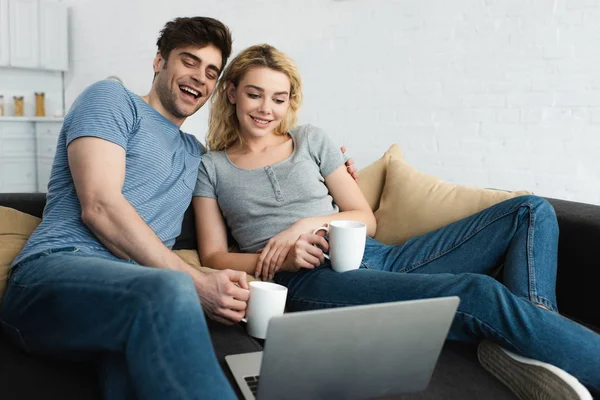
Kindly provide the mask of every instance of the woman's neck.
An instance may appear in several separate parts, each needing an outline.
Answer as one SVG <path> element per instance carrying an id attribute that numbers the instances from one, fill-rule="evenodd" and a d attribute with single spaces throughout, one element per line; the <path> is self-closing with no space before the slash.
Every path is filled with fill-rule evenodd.
<path id="1" fill-rule="evenodd" d="M 242 141 L 238 140 L 230 149 L 237 153 L 263 153 L 281 145 L 289 140 L 289 136 L 287 134 L 283 135 L 278 135 L 274 133 L 271 133 L 262 137 L 254 137 L 242 134 Z"/>

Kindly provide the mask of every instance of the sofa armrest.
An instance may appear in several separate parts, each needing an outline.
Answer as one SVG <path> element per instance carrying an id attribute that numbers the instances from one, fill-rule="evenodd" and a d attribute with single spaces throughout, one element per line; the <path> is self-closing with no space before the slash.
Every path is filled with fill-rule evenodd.
<path id="1" fill-rule="evenodd" d="M 41 218 L 46 201 L 46 193 L 0 193 L 0 206 L 12 208 L 26 213 Z"/>
<path id="2" fill-rule="evenodd" d="M 558 257 L 557 298 L 559 311 L 563 314 L 595 329 L 600 331 L 600 314 L 594 306 L 597 302 L 594 295 L 598 289 L 598 283 L 595 279 L 599 267 L 600 259 L 600 206 L 557 199 L 547 198 L 556 211 L 560 231 Z"/>

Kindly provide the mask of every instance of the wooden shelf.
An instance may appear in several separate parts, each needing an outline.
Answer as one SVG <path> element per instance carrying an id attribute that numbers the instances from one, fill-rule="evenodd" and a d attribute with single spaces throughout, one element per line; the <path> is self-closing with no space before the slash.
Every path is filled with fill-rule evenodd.
<path id="1" fill-rule="evenodd" d="M 29 117 L 25 116 L 21 117 L 9 116 L 0 116 L 0 122 L 61 122 L 65 119 L 62 117 Z"/>

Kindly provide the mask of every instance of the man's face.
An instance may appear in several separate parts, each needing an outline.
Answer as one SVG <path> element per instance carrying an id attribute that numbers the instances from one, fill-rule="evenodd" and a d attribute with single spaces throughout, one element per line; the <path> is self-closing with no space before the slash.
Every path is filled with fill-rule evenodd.
<path id="1" fill-rule="evenodd" d="M 212 45 L 201 48 L 193 46 L 172 49 L 167 61 L 158 53 L 154 61 L 154 70 L 157 74 L 154 81 L 153 88 L 157 93 L 165 113 L 164 116 L 175 123 L 182 123 L 188 117 L 192 115 L 206 103 L 214 89 L 221 69 L 222 55 L 219 49 Z"/>

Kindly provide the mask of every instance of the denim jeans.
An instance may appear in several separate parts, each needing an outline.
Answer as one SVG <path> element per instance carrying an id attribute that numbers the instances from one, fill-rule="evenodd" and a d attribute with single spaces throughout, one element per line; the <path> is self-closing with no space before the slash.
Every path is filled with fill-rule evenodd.
<path id="1" fill-rule="evenodd" d="M 275 281 L 288 287 L 288 310 L 293 311 L 459 295 L 461 301 L 448 336 L 451 340 L 474 341 L 488 339 L 525 356 L 553 364 L 572 374 L 592 390 L 600 392 L 600 335 L 558 314 L 555 296 L 557 261 L 558 227 L 554 210 L 546 200 L 536 196 L 522 196 L 505 201 L 462 220 L 410 240 L 401 245 L 385 245 L 368 238 L 361 269 L 338 274 L 326 265 L 312 270 L 302 270 L 296 273 L 282 272 L 275 275 Z M 502 265 L 502 284 L 489 275 Z M 536 304 L 543 305 L 553 311 L 540 308 Z"/>
<path id="2" fill-rule="evenodd" d="M 83 254 L 75 248 L 44 252 L 22 262 L 11 275 L 0 314 L 0 322 L 7 335 L 24 351 L 36 354 L 69 359 L 91 358 L 99 360 L 105 399 L 124 399 L 139 398 L 160 400 L 171 399 L 234 399 L 235 395 L 222 371 L 214 352 L 202 308 L 192 278 L 184 272 L 145 267 L 129 262 L 121 262 Z"/>

